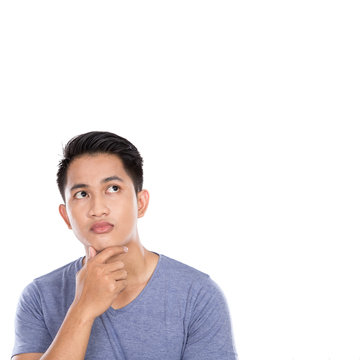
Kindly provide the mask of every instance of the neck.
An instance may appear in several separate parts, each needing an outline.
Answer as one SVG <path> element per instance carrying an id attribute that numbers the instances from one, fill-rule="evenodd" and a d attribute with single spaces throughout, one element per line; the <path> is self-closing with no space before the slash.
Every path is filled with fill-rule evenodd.
<path id="1" fill-rule="evenodd" d="M 128 275 L 127 277 L 127 281 L 129 285 L 141 283 L 146 280 L 147 275 L 147 271 L 149 260 L 153 254 L 147 250 L 142 246 L 140 242 L 131 242 L 127 244 L 128 249 L 127 253 L 118 257 L 125 265 L 125 269 Z"/>
<path id="2" fill-rule="evenodd" d="M 153 270 L 154 261 L 158 262 L 157 261 L 157 255 L 151 252 L 144 248 L 138 240 L 134 240 L 126 244 L 128 248 L 128 252 L 126 254 L 122 254 L 113 257 L 108 260 L 108 263 L 120 260 L 125 264 L 124 268 L 127 272 L 127 282 L 129 286 L 141 284 L 147 282 Z M 88 257 L 88 248 L 86 248 L 86 253 Z M 85 256 L 83 260 L 83 266 L 85 263 Z M 149 267 L 151 272 L 149 275 Z"/>

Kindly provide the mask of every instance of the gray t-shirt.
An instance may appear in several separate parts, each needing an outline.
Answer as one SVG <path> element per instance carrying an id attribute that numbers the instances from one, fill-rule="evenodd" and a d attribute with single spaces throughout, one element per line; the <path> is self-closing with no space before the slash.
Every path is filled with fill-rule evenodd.
<path id="1" fill-rule="evenodd" d="M 152 360 L 233 360 L 237 358 L 233 342 L 229 313 L 225 299 L 221 291 L 208 275 L 168 257 L 160 255 L 157 266 L 147 285 L 135 300 L 124 307 L 116 310 L 111 307 L 104 313 L 95 319 L 89 341 L 85 360 Z M 44 353 L 53 341 L 74 298 L 76 273 L 82 268 L 82 257 L 48 274 L 36 279 L 25 288 L 20 298 L 15 318 L 15 342 L 12 356 L 22 353 Z"/>

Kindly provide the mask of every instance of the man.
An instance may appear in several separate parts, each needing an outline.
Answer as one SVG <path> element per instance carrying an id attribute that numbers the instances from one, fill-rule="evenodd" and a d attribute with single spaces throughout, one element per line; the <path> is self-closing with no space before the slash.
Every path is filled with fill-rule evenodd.
<path id="1" fill-rule="evenodd" d="M 82 359 L 103 360 L 119 359 L 140 360 L 150 359 L 163 360 L 236 360 L 227 305 L 221 291 L 208 275 L 170 258 L 147 250 L 141 244 L 137 227 L 137 218 L 144 216 L 149 202 L 149 192 L 142 189 L 143 181 L 142 158 L 134 145 L 118 135 L 106 132 L 91 132 L 74 137 L 64 148 L 64 158 L 59 164 L 57 183 L 64 202 L 59 207 L 59 211 L 66 224 L 85 247 L 86 256 L 36 279 L 25 288 L 20 299 L 16 315 L 16 333 L 13 360 L 78 360 Z"/>

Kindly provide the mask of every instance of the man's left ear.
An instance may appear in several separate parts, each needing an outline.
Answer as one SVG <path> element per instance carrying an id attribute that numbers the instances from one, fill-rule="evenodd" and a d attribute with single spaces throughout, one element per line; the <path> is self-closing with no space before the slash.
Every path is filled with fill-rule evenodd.
<path id="1" fill-rule="evenodd" d="M 147 209 L 149 202 L 149 192 L 146 190 L 141 190 L 137 195 L 138 214 L 138 218 L 143 217 Z"/>
<path id="2" fill-rule="evenodd" d="M 72 229 L 69 219 L 67 214 L 66 207 L 64 204 L 60 204 L 59 207 L 59 212 L 61 216 L 67 225 L 69 229 Z"/>

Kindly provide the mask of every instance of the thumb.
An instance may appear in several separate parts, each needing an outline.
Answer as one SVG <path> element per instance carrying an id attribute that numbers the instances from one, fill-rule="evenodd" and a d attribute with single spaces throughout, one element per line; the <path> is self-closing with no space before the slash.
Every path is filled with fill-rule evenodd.
<path id="1" fill-rule="evenodd" d="M 88 260 L 90 260 L 95 257 L 96 253 L 96 251 L 93 247 L 89 247 L 88 252 Z"/>

